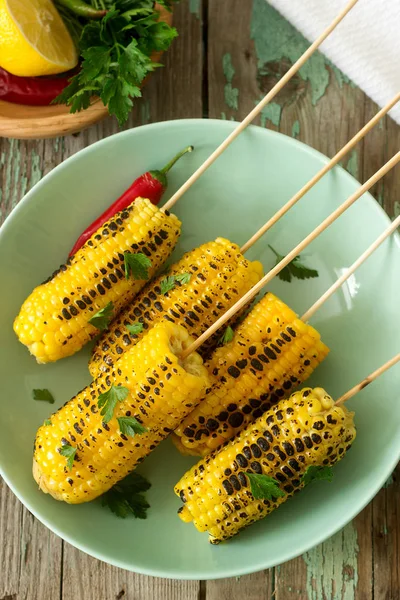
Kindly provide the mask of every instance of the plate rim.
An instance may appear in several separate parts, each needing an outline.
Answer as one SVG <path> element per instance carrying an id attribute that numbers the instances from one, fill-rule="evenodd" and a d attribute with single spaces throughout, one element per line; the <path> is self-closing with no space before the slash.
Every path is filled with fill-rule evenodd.
<path id="1" fill-rule="evenodd" d="M 44 525 L 51 531 L 74 547 L 103 562 L 131 572 L 162 578 L 193 581 L 200 580 L 214 580 L 251 574 L 280 565 L 301 555 L 330 538 L 342 529 L 360 513 L 376 495 L 389 478 L 400 458 L 400 441 L 398 451 L 391 461 L 386 462 L 387 466 L 383 473 L 365 497 L 362 503 L 355 508 L 351 507 L 344 520 L 334 525 L 315 537 L 311 543 L 305 542 L 293 553 L 289 548 L 279 563 L 261 558 L 255 566 L 229 570 L 219 570 L 218 574 L 202 570 L 196 573 L 182 572 L 175 569 L 164 570 L 138 567 L 121 560 L 105 557 L 101 552 L 97 552 L 83 543 L 75 541 L 72 536 L 60 531 L 57 525 L 51 524 L 31 506 L 31 502 L 22 498 L 0 464 L 0 474 L 8 486 L 22 504 Z M 155 129 L 166 130 L 174 126 L 203 125 L 205 120 L 213 127 L 225 128 L 227 135 L 239 124 L 235 121 L 226 121 L 218 119 L 209 119 L 196 118 L 192 119 L 179 119 L 147 124 L 117 133 L 97 141 L 77 152 L 63 161 L 55 167 L 27 192 L 7 217 L 0 228 L 0 246 L 6 230 L 8 230 L 19 213 L 31 201 L 31 197 L 35 194 L 66 165 L 78 160 L 94 148 L 111 143 L 117 138 L 135 136 L 138 131 Z M 249 129 L 263 135 L 285 137 L 287 142 L 294 145 L 324 163 L 330 161 L 327 156 L 301 141 L 284 134 L 255 125 L 250 125 Z M 391 221 L 386 212 L 368 190 L 363 195 L 368 202 L 369 208 L 389 225 Z M 337 165 L 351 181 L 361 188 L 360 182 L 342 167 Z M 396 245 L 400 251 L 400 234 L 396 231 L 392 237 Z"/>

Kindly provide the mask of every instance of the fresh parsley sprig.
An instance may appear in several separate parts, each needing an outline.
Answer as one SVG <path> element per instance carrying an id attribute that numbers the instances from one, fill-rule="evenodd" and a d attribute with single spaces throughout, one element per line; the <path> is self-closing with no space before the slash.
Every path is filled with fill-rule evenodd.
<path id="1" fill-rule="evenodd" d="M 63 456 L 67 458 L 67 467 L 71 470 L 73 466 L 73 464 L 77 450 L 76 448 L 71 446 L 67 444 L 66 444 L 59 448 L 59 453 Z"/>
<path id="2" fill-rule="evenodd" d="M 79 35 L 78 49 L 82 58 L 80 71 L 70 79 L 70 83 L 54 101 L 70 106 L 72 113 L 88 108 L 93 96 L 99 96 L 111 115 L 116 115 L 120 126 L 126 121 L 133 104 L 133 99 L 141 96 L 140 87 L 147 75 L 161 65 L 152 61 L 151 56 L 152 52 L 166 51 L 177 34 L 177 30 L 159 19 L 159 14 L 154 8 L 153 0 L 91 0 L 91 6 L 109 11 L 102 19 L 85 22 L 67 14 L 63 6 L 62 15 L 76 40 Z M 170 9 L 173 0 L 161 0 L 161 4 Z"/>
<path id="3" fill-rule="evenodd" d="M 191 278 L 191 273 L 182 273 L 182 274 L 167 276 L 160 282 L 161 294 L 164 295 L 168 292 L 174 288 L 177 283 L 184 285 L 190 282 Z"/>
<path id="4" fill-rule="evenodd" d="M 120 518 L 125 518 L 129 515 L 133 515 L 136 518 L 144 519 L 147 518 L 147 510 L 150 506 L 143 494 L 151 487 L 149 481 L 139 474 L 134 472 L 129 475 L 113 487 L 102 496 L 102 505 L 107 507 Z"/>
<path id="5" fill-rule="evenodd" d="M 285 496 L 285 493 L 280 489 L 278 481 L 271 477 L 262 474 L 258 474 L 246 472 L 247 477 L 249 478 L 250 484 L 251 493 L 255 499 L 263 499 L 272 500 L 281 497 Z"/>
<path id="6" fill-rule="evenodd" d="M 233 327 L 227 326 L 224 332 L 219 341 L 219 342 L 220 345 L 224 345 L 232 341 L 234 336 L 234 332 L 232 328 Z"/>
<path id="7" fill-rule="evenodd" d="M 144 328 L 144 324 L 139 322 L 138 323 L 128 324 L 127 323 L 126 328 L 131 335 L 138 335 L 142 332 Z"/>
<path id="8" fill-rule="evenodd" d="M 281 270 L 278 276 L 281 280 L 290 283 L 293 277 L 301 280 L 318 277 L 319 275 L 318 271 L 314 269 L 308 267 L 301 262 L 301 257 L 302 256 L 298 255 L 285 267 Z M 281 262 L 286 256 L 279 254 L 270 244 L 269 247 L 276 256 L 276 261 L 275 266 Z"/>
<path id="9" fill-rule="evenodd" d="M 114 412 L 117 403 L 122 401 L 128 396 L 129 392 L 127 388 L 120 385 L 115 386 L 111 385 L 110 389 L 103 393 L 99 395 L 97 405 L 101 410 L 100 414 L 103 416 L 103 422 L 108 423 L 112 419 Z"/>
<path id="10" fill-rule="evenodd" d="M 89 323 L 101 331 L 107 329 L 108 326 L 113 317 L 114 306 L 111 300 L 103 309 L 101 309 L 96 313 L 89 319 Z"/>
<path id="11" fill-rule="evenodd" d="M 147 432 L 149 430 L 144 426 L 134 417 L 128 417 L 118 417 L 117 419 L 121 433 L 127 436 L 134 437 L 137 433 L 137 435 L 141 435 Z"/>
<path id="12" fill-rule="evenodd" d="M 315 466 L 313 465 L 308 467 L 306 471 L 300 480 L 306 485 L 308 485 L 312 482 L 318 480 L 325 480 L 331 482 L 334 474 L 333 470 L 331 466 Z"/>
<path id="13" fill-rule="evenodd" d="M 127 280 L 131 276 L 136 280 L 149 280 L 149 275 L 148 271 L 152 265 L 151 261 L 145 254 L 141 253 L 128 253 L 128 252 L 124 254 L 125 277 Z"/>

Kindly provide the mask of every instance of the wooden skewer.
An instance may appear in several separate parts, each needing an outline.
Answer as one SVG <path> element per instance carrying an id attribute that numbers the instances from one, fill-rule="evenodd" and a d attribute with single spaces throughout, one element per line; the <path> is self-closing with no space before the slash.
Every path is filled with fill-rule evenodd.
<path id="1" fill-rule="evenodd" d="M 334 283 L 311 307 L 301 318 L 306 323 L 315 313 L 344 283 L 371 255 L 400 225 L 400 214 L 392 223 L 375 241 L 346 271 L 342 276 L 337 279 Z"/>
<path id="2" fill-rule="evenodd" d="M 207 330 L 188 347 L 181 355 L 182 359 L 186 358 L 189 354 L 196 350 L 212 335 L 242 308 L 253 299 L 260 290 L 268 283 L 288 264 L 299 254 L 326 229 L 348 208 L 367 191 L 393 167 L 400 162 L 400 151 L 391 159 L 340 206 L 317 227 L 272 269 Z"/>
<path id="3" fill-rule="evenodd" d="M 176 192 L 164 206 L 162 210 L 169 210 L 178 200 L 197 180 L 239 135 L 254 119 L 262 110 L 278 93 L 284 86 L 297 72 L 343 19 L 359 0 L 351 0 L 334 20 L 294 64 L 272 89 L 245 118 L 224 141 L 180 188 Z"/>
<path id="4" fill-rule="evenodd" d="M 283 216 L 329 171 L 342 160 L 345 155 L 359 142 L 400 99 L 400 91 L 395 97 L 372 118 L 328 163 L 307 183 L 280 209 L 241 247 L 241 253 L 245 253 L 256 242 Z"/>
<path id="5" fill-rule="evenodd" d="M 386 371 L 400 361 L 400 353 L 399 353 L 359 383 L 352 388 L 346 393 L 339 398 L 335 403 L 335 405 L 339 405 L 345 402 L 351 398 L 375 380 Z"/>

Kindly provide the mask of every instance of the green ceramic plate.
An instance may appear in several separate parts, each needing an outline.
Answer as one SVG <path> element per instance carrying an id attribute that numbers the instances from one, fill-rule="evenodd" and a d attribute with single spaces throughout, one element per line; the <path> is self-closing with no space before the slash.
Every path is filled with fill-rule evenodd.
<path id="1" fill-rule="evenodd" d="M 0 319 L 0 358 L 1 406 L 0 466 L 5 480 L 28 509 L 54 532 L 83 551 L 112 564 L 141 573 L 173 578 L 202 579 L 236 576 L 270 567 L 288 560 L 326 539 L 348 522 L 368 503 L 390 474 L 400 456 L 400 414 L 399 369 L 394 368 L 350 403 L 356 411 L 357 440 L 346 458 L 335 469 L 334 483 L 316 482 L 262 522 L 255 525 L 230 542 L 213 548 L 206 537 L 175 516 L 180 503 L 173 493 L 173 485 L 194 460 L 182 457 L 167 440 L 140 467 L 153 484 L 148 496 L 151 505 L 148 520 L 120 520 L 97 502 L 78 506 L 68 506 L 40 493 L 31 475 L 32 449 L 35 431 L 52 409 L 48 404 L 32 401 L 32 388 L 50 388 L 59 407 L 89 381 L 87 369 L 88 349 L 58 363 L 40 367 L 13 335 L 12 322 L 27 294 L 63 261 L 80 231 L 131 183 L 134 177 L 150 168 L 159 167 L 185 145 L 194 144 L 196 151 L 178 164 L 171 175 L 169 194 L 173 193 L 234 128 L 233 122 L 190 120 L 149 125 L 115 135 L 89 147 L 55 169 L 30 191 L 5 223 L 0 234 L 0 277 L 2 292 Z M 293 139 L 253 126 L 239 138 L 178 203 L 176 212 L 183 221 L 183 235 L 174 256 L 217 236 L 225 236 L 241 244 L 327 161 L 324 156 Z M 324 387 L 336 397 L 398 351 L 400 334 L 399 304 L 400 290 L 400 241 L 396 236 L 384 244 L 312 321 L 332 350 L 329 357 L 310 381 Z M 306 282 L 273 282 L 269 287 L 301 314 L 388 225 L 388 218 L 369 194 L 365 195 L 307 250 L 308 263 L 319 270 L 320 278 Z M 329 174 L 248 254 L 270 267 L 274 260 L 268 242 L 285 254 L 360 185 L 339 167 Z"/>

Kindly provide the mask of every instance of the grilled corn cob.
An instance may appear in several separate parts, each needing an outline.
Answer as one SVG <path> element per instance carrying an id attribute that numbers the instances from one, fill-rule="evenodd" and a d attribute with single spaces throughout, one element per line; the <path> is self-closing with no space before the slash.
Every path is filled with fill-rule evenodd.
<path id="1" fill-rule="evenodd" d="M 23 305 L 14 323 L 14 329 L 20 341 L 27 346 L 39 363 L 51 362 L 73 354 L 98 333 L 98 329 L 88 322 L 93 315 L 112 301 L 115 312 L 133 298 L 146 282 L 142 280 L 124 279 L 124 253 L 143 253 L 152 260 L 148 276 L 152 276 L 173 250 L 180 233 L 180 222 L 175 216 L 162 212 L 148 200 L 140 198 L 104 224 L 71 259 L 50 277 L 46 282 L 34 289 Z"/>
<path id="2" fill-rule="evenodd" d="M 272 294 L 267 293 L 238 327 L 231 342 L 217 349 L 206 366 L 214 378 L 212 388 L 194 411 L 188 415 L 174 432 L 172 439 L 180 451 L 185 454 L 204 455 L 216 448 L 270 408 L 272 404 L 287 396 L 293 388 L 306 380 L 330 350 L 320 340 L 320 334 L 312 327 L 299 320 L 291 309 Z"/>
<path id="3" fill-rule="evenodd" d="M 107 372 L 119 356 L 139 340 L 144 333 L 157 322 L 164 319 L 182 324 L 193 336 L 198 337 L 259 280 L 263 275 L 262 265 L 258 261 L 250 262 L 243 257 L 238 246 L 221 237 L 214 241 L 207 243 L 192 251 L 185 254 L 180 261 L 173 266 L 169 275 L 186 274 L 190 275 L 189 282 L 182 285 L 178 283 L 164 295 L 161 291 L 161 283 L 165 275 L 148 284 L 137 297 L 133 303 L 129 304 L 104 333 L 94 348 L 89 367 L 92 376 L 96 377 L 100 371 Z M 143 332 L 132 336 L 126 327 L 134 323 L 143 323 Z M 221 335 L 218 331 L 209 343 L 213 344 Z M 203 353 L 210 347 L 202 347 Z"/>
<path id="4" fill-rule="evenodd" d="M 175 487 L 175 491 L 185 503 L 179 514 L 185 522 L 192 521 L 200 532 L 208 531 L 210 542 L 216 544 L 233 536 L 245 527 L 267 515 L 304 486 L 302 478 L 310 466 L 332 465 L 342 458 L 354 440 L 356 434 L 352 414 L 343 406 L 335 406 L 331 397 L 321 388 L 307 388 L 295 393 L 289 398 L 260 417 L 219 450 L 204 458 L 187 472 Z M 251 493 L 248 473 L 260 474 L 272 478 L 278 483 L 282 496 L 256 500 Z"/>
<path id="5" fill-rule="evenodd" d="M 111 375 L 100 377 L 50 417 L 50 422 L 39 428 L 36 438 L 34 451 L 33 474 L 41 489 L 55 498 L 70 503 L 80 503 L 92 500 L 105 492 L 135 468 L 176 426 L 183 417 L 195 406 L 208 382 L 207 372 L 199 355 L 195 352 L 182 362 L 179 358 L 180 353 L 189 345 L 192 339 L 184 328 L 172 323 L 164 323 L 156 326 L 133 348 L 120 359 Z M 128 396 L 116 404 L 111 420 L 105 424 L 98 408 L 98 396 L 110 389 L 111 383 L 127 388 Z M 131 437 L 121 433 L 117 417 L 135 417 L 148 431 Z M 76 450 L 71 470 L 67 466 L 65 455 L 59 453 L 65 448 Z"/>

